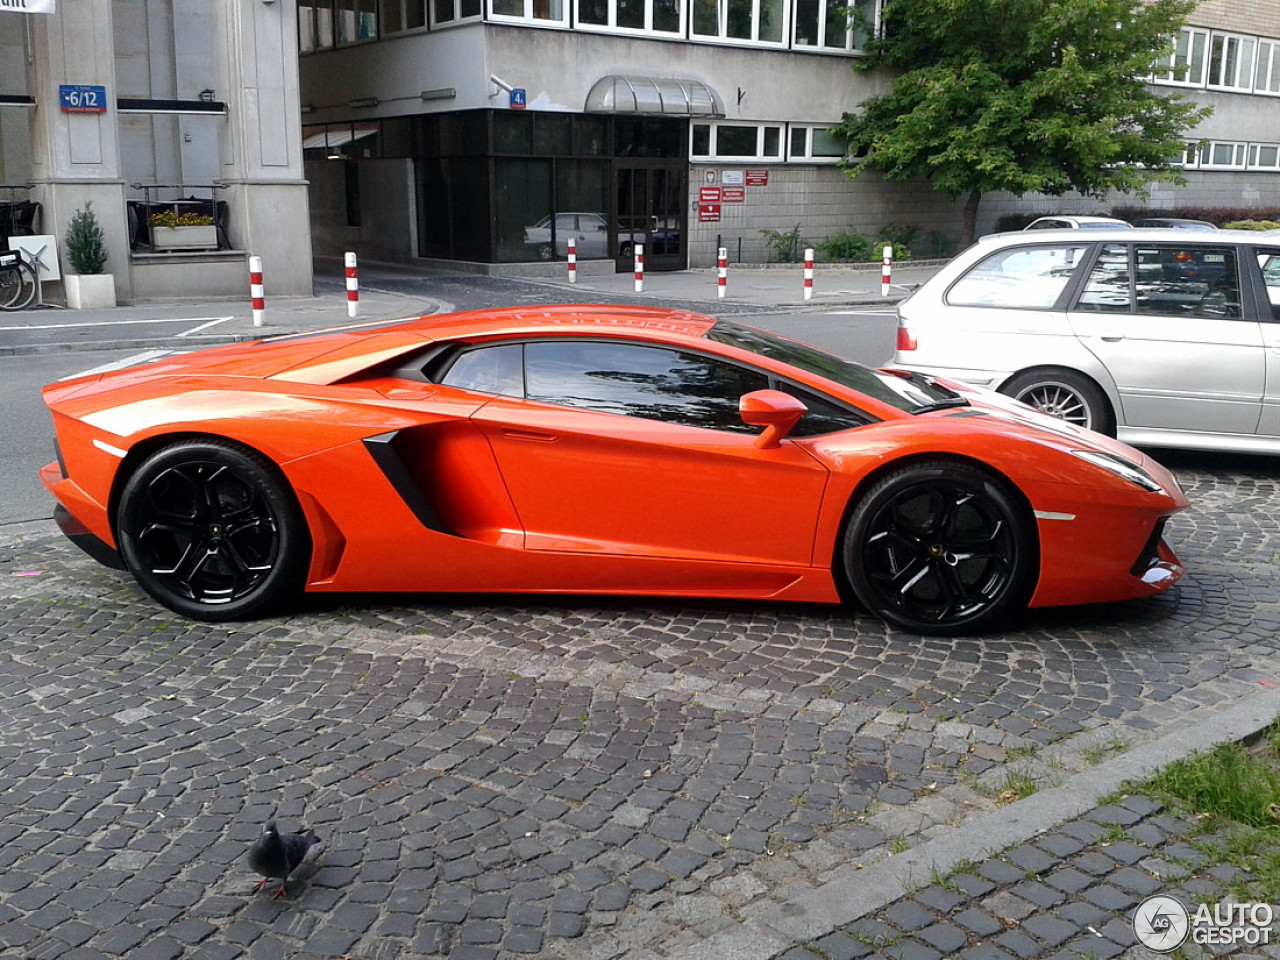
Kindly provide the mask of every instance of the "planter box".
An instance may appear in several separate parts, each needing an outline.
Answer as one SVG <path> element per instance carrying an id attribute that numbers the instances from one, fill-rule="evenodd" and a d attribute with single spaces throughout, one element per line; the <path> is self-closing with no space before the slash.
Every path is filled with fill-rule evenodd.
<path id="1" fill-rule="evenodd" d="M 151 227 L 153 249 L 157 251 L 198 250 L 216 250 L 218 246 L 216 225 L 202 225 L 200 226 L 189 226 L 167 227 L 155 226 Z"/>
<path id="2" fill-rule="evenodd" d="M 65 274 L 62 279 L 67 306 L 73 309 L 100 309 L 117 306 L 113 274 L 85 275 Z"/>

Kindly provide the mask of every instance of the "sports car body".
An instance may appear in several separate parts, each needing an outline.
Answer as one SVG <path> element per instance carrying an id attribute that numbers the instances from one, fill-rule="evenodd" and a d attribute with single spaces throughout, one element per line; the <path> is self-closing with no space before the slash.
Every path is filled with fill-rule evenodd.
<path id="1" fill-rule="evenodd" d="M 191 618 L 231 621 L 266 614 L 302 591 L 382 591 L 603 593 L 838 602 L 850 596 L 895 625 L 919 633 L 952 634 L 980 630 L 1016 608 L 1145 598 L 1175 583 L 1183 569 L 1162 538 L 1165 520 L 1188 503 L 1170 472 L 1132 448 L 1041 414 L 1006 397 L 911 373 L 873 370 L 795 341 L 701 315 L 644 307 L 568 306 L 439 315 L 363 330 L 336 330 L 206 350 L 46 387 L 60 453 L 42 472 L 63 531 L 95 558 L 129 572 L 160 603 Z"/>

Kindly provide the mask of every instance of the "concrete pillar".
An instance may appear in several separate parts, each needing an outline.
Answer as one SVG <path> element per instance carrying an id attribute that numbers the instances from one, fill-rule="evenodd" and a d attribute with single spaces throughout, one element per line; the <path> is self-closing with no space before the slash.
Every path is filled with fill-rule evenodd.
<path id="1" fill-rule="evenodd" d="M 90 201 L 105 233 L 108 256 L 107 271 L 115 274 L 117 299 L 130 300 L 128 231 L 117 135 L 115 102 L 116 91 L 111 0 L 80 0 L 59 4 L 56 15 L 29 15 L 31 88 L 37 103 L 32 115 L 32 178 L 37 185 L 31 197 L 42 204 L 42 230 L 56 237 L 64 272 L 67 268 L 63 237 L 72 215 Z M 63 84 L 98 85 L 106 88 L 107 110 L 101 113 L 65 113 L 60 108 L 59 86 Z"/>
<path id="2" fill-rule="evenodd" d="M 227 134 L 224 140 L 221 179 L 229 185 L 223 195 L 230 202 L 232 241 L 250 254 L 263 257 L 271 295 L 304 296 L 312 294 L 312 269 L 307 184 L 303 176 L 295 0 L 226 0 L 221 6 L 226 34 L 225 81 L 220 78 L 218 94 L 228 105 Z"/>

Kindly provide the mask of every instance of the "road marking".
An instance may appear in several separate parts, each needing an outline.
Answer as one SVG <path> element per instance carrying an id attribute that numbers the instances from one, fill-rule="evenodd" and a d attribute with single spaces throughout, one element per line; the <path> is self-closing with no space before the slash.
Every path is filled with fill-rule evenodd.
<path id="1" fill-rule="evenodd" d="M 232 320 L 232 316 L 221 317 L 210 319 L 190 329 L 181 332 L 175 335 L 180 338 L 190 336 L 216 325 Z"/>
<path id="2" fill-rule="evenodd" d="M 0 326 L 0 331 L 54 330 L 61 329 L 95 327 L 106 327 L 122 325 L 192 323 L 217 322 L 232 319 L 231 317 L 219 317 L 217 318 L 170 318 L 140 319 L 36 325 Z"/>
<path id="3" fill-rule="evenodd" d="M 59 382 L 100 373 L 105 373 L 149 362 L 171 354 L 176 351 L 162 350 L 152 350 L 133 355 L 120 360 L 105 364 L 60 378 Z"/>

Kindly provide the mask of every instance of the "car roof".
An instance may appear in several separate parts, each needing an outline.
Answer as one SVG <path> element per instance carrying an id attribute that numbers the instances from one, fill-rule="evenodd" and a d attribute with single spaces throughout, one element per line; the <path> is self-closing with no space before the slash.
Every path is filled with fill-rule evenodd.
<path id="1" fill-rule="evenodd" d="M 1043 242 L 1056 239 L 1069 240 L 1076 243 L 1097 241 L 1118 242 L 1150 241 L 1164 243 L 1195 244 L 1239 244 L 1255 242 L 1273 243 L 1280 239 L 1280 229 L 1262 231 L 1233 229 L 1223 229 L 1212 231 L 1179 231 L 1155 227 L 1137 228 L 1121 233 L 1109 228 L 1086 227 L 1077 228 L 1044 229 L 1028 232 L 1024 230 L 989 234 L 980 237 L 977 243 L 987 245 L 1011 245 Z"/>

